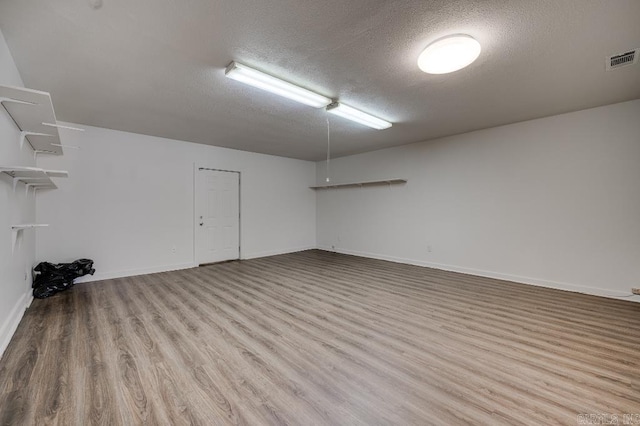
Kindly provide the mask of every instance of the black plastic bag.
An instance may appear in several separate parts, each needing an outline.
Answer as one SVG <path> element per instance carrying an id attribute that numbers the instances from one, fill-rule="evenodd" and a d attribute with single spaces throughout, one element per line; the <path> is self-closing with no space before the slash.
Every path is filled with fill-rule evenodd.
<path id="1" fill-rule="evenodd" d="M 88 274 L 93 275 L 95 271 L 93 268 L 93 261 L 89 259 L 79 259 L 72 263 L 53 264 L 48 262 L 40 262 L 34 269 L 36 276 L 33 282 L 33 294 L 35 298 L 46 298 L 73 286 L 75 279 Z"/>

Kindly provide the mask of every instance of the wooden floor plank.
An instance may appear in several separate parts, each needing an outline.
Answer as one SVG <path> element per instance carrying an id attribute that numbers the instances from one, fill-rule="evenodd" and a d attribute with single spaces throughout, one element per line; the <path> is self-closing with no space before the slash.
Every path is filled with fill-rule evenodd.
<path id="1" fill-rule="evenodd" d="M 33 301 L 0 363 L 0 425 L 238 424 L 363 425 L 392 424 L 576 424 L 579 413 L 640 414 L 640 304 L 530 286 L 492 279 L 313 250 L 274 257 L 205 266 L 201 268 L 82 284 L 49 299 Z"/>

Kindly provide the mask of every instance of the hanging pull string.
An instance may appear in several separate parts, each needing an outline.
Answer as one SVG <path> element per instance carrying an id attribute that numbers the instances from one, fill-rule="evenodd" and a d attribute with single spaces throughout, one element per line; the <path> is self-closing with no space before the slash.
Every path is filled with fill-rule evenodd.
<path id="1" fill-rule="evenodd" d="M 326 174 L 326 182 L 329 183 L 330 181 L 330 124 L 328 116 L 326 119 L 327 127 L 327 153 Z"/>

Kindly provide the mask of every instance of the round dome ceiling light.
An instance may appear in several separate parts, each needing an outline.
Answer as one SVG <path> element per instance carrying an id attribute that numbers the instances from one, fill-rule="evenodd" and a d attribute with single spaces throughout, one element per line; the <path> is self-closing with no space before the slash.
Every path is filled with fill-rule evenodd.
<path id="1" fill-rule="evenodd" d="M 420 69 L 426 73 L 433 74 L 441 74 L 450 73 L 461 69 L 473 63 L 478 57 L 481 51 L 481 47 L 478 41 L 467 35 L 452 35 L 437 40 L 425 48 L 418 58 L 418 65 Z"/>

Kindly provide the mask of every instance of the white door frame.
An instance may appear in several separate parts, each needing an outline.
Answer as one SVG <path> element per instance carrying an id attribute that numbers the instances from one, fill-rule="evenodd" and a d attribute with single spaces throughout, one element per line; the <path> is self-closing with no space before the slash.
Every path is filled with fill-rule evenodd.
<path id="1" fill-rule="evenodd" d="M 194 164 L 194 183 L 193 187 L 194 191 L 193 204 L 193 212 L 192 216 L 193 222 L 193 262 L 195 266 L 199 266 L 197 259 L 197 238 L 198 224 L 196 218 L 196 207 L 197 203 L 196 200 L 198 196 L 198 172 L 202 170 L 217 171 L 219 172 L 238 173 L 238 207 L 239 213 L 238 222 L 238 260 L 242 260 L 242 207 L 241 209 L 242 201 L 242 174 L 240 171 L 215 168 L 201 166 L 195 163 Z"/>

